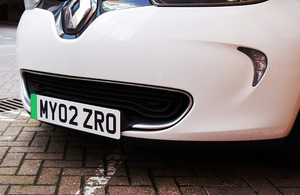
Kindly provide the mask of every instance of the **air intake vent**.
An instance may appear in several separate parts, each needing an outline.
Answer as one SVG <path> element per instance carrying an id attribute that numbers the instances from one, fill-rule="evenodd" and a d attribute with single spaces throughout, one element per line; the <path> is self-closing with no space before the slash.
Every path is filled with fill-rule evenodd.
<path id="1" fill-rule="evenodd" d="M 22 72 L 29 98 L 31 94 L 37 94 L 72 101 L 110 108 L 120 110 L 122 114 L 122 130 L 134 129 L 153 130 L 158 130 L 170 127 L 179 121 L 190 110 L 192 103 L 192 97 L 187 93 L 179 90 L 159 88 L 157 87 L 136 85 L 124 83 L 119 83 L 97 80 L 91 80 L 80 78 L 69 77 L 58 75 L 54 75 L 32 72 Z"/>
<path id="2" fill-rule="evenodd" d="M 23 108 L 23 106 L 21 100 L 15 99 L 0 99 L 0 112 L 4 112 L 14 110 L 21 108 Z"/>

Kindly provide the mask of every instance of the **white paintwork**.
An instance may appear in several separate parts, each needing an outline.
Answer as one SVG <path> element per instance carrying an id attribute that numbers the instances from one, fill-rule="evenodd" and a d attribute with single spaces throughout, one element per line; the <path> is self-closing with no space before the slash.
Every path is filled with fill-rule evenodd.
<path id="1" fill-rule="evenodd" d="M 300 107 L 300 56 L 298 52 L 300 48 L 300 3 L 296 0 L 270 0 L 262 3 L 244 6 L 216 7 L 185 7 L 179 8 L 150 6 L 109 12 L 102 15 L 93 22 L 80 37 L 74 40 L 61 39 L 57 34 L 52 13 L 39 9 L 25 11 L 19 24 L 17 35 L 18 62 L 21 69 L 25 69 L 76 76 L 168 87 L 184 90 L 190 93 L 194 99 L 194 104 L 187 116 L 176 125 L 166 130 L 153 132 L 137 131 L 124 131 L 121 136 L 169 140 L 214 141 L 254 140 L 281 138 L 288 134 L 293 124 Z M 256 87 L 252 87 L 253 71 L 252 63 L 248 57 L 237 50 L 238 46 L 253 48 L 264 52 L 268 58 L 268 68 L 263 78 Z"/>

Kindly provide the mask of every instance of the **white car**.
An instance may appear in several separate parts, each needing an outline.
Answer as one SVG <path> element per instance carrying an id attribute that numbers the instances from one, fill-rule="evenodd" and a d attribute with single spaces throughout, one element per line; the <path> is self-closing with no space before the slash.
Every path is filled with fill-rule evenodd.
<path id="1" fill-rule="evenodd" d="M 105 0 L 25 0 L 26 9 L 20 21 L 17 32 L 17 44 L 18 60 L 21 76 L 22 99 L 24 106 L 33 118 L 49 123 L 116 139 L 126 136 L 136 138 L 177 141 L 238 141 L 283 140 L 290 164 L 300 164 L 300 131 L 295 129 L 291 131 L 299 112 L 300 104 L 300 9 L 300 0 Z"/>

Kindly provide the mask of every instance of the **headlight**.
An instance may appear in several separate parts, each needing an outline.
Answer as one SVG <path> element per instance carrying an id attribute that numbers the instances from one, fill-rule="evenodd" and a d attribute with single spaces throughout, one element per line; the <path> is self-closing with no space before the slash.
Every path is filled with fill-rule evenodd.
<path id="1" fill-rule="evenodd" d="M 154 4 L 158 6 L 218 6 L 235 5 L 239 5 L 257 3 L 262 2 L 267 0 L 151 0 L 153 3 Z"/>
<path id="2" fill-rule="evenodd" d="M 105 0 L 103 1 L 102 2 L 101 9 L 104 13 L 105 12 L 116 10 L 131 8 L 138 7 L 146 6 L 150 6 L 152 4 L 148 1 L 150 0 Z"/>
<path id="3" fill-rule="evenodd" d="M 24 0 L 24 5 L 26 10 L 27 8 L 27 10 L 34 9 L 37 5 L 38 7 L 38 3 L 39 4 L 41 0 Z"/>

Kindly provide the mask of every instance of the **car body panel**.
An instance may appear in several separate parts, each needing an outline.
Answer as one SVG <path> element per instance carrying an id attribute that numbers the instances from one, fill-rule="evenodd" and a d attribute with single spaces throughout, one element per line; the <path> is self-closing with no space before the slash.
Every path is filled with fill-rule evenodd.
<path id="1" fill-rule="evenodd" d="M 270 0 L 265 2 L 246 6 L 211 7 L 161 7 L 149 6 L 108 12 L 101 15 L 77 38 L 69 40 L 60 38 L 57 33 L 53 13 L 42 9 L 26 10 L 18 27 L 17 40 L 18 62 L 21 69 L 71 76 L 155 86 L 184 90 L 191 94 L 194 100 L 192 109 L 179 123 L 168 129 L 157 131 L 145 131 L 129 130 L 122 132 L 122 136 L 164 140 L 207 141 L 227 141 L 258 140 L 282 138 L 288 135 L 298 113 L 300 105 L 300 56 L 295 52 L 300 50 L 300 3 L 295 0 Z M 240 46 L 260 50 L 268 57 L 268 68 L 263 78 L 256 87 L 252 87 L 253 73 L 253 65 L 249 57 L 236 49 Z M 30 111 L 30 107 L 24 101 L 26 109 Z"/>

